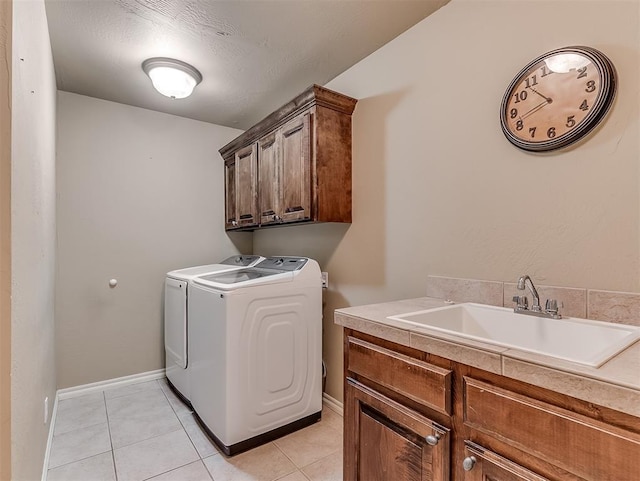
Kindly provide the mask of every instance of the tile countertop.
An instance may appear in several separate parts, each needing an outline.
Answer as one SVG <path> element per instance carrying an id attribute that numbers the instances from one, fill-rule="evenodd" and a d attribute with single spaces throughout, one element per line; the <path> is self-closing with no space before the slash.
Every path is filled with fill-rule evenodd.
<path id="1" fill-rule="evenodd" d="M 640 417 L 640 340 L 598 368 L 594 368 L 546 356 L 475 341 L 419 328 L 408 329 L 402 322 L 392 320 L 387 317 L 449 305 L 440 299 L 424 297 L 420 298 L 353 307 L 335 310 L 334 320 L 336 324 L 478 368 L 571 396 L 579 399 Z"/>

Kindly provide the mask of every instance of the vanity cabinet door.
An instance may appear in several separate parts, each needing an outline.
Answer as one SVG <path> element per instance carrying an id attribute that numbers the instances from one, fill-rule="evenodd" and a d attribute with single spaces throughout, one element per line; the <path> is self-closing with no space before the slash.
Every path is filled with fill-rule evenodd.
<path id="1" fill-rule="evenodd" d="M 346 384 L 345 399 L 344 481 L 449 481 L 449 430 L 418 413 L 367 387 L 348 377 Z"/>
<path id="2" fill-rule="evenodd" d="M 470 441 L 465 441 L 465 456 L 463 463 L 465 476 L 463 481 L 551 481 L 547 478 L 543 477 L 517 464 Z"/>

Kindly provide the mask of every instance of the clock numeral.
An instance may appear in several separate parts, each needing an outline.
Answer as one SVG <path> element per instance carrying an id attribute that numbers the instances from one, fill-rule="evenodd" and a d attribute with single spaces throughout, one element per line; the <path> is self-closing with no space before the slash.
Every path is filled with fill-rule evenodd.
<path id="1" fill-rule="evenodd" d="M 527 96 L 527 92 L 524 90 L 520 92 L 516 92 L 514 95 L 515 99 L 515 102 L 513 103 L 518 103 L 521 101 L 522 101 L 526 100 Z"/>
<path id="2" fill-rule="evenodd" d="M 515 119 L 516 118 L 518 114 L 518 110 L 516 108 L 512 108 L 510 111 L 510 117 L 511 119 Z"/>
<path id="3" fill-rule="evenodd" d="M 550 127 L 547 132 L 548 139 L 549 138 L 553 138 L 556 136 L 556 132 L 555 127 Z"/>
<path id="4" fill-rule="evenodd" d="M 530 128 L 529 129 L 529 133 L 531 134 L 531 138 L 534 138 L 535 136 L 535 132 L 537 127 L 532 127 Z"/>
<path id="5" fill-rule="evenodd" d="M 524 125 L 522 120 L 518 120 L 516 123 L 516 130 L 520 131 L 521 130 L 523 129 Z"/>
<path id="6" fill-rule="evenodd" d="M 575 126 L 576 122 L 574 119 L 575 116 L 573 115 L 567 117 L 566 127 L 571 128 L 574 126 Z"/>
<path id="7" fill-rule="evenodd" d="M 579 74 L 577 77 L 577 79 L 587 77 L 587 72 L 586 74 L 587 69 L 586 65 L 585 67 L 579 68 L 577 69 L 579 73 Z"/>
<path id="8" fill-rule="evenodd" d="M 532 79 L 528 78 L 525 79 L 526 87 L 524 88 L 529 88 L 532 86 L 538 85 L 537 84 L 536 74 L 535 76 L 534 74 L 531 78 Z M 522 100 L 524 100 L 523 98 Z"/>
<path id="9" fill-rule="evenodd" d="M 544 77 L 554 72 L 548 69 L 546 65 L 543 65 L 541 68 L 542 73 L 541 76 L 542 77 Z"/>
<path id="10" fill-rule="evenodd" d="M 585 91 L 589 93 L 595 91 L 596 89 L 595 81 L 593 80 L 591 80 L 587 82 Z"/>
<path id="11" fill-rule="evenodd" d="M 580 110 L 587 111 L 589 108 L 588 104 L 586 99 L 579 105 Z"/>

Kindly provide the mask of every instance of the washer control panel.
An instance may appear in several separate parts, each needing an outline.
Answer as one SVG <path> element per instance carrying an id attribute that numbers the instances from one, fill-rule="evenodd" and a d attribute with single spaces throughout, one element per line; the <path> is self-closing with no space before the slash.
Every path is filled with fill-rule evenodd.
<path id="1" fill-rule="evenodd" d="M 283 271 L 295 271 L 301 269 L 305 265 L 308 260 L 307 258 L 283 256 L 281 257 L 269 257 L 258 263 L 255 267 L 271 269 L 277 269 Z"/>

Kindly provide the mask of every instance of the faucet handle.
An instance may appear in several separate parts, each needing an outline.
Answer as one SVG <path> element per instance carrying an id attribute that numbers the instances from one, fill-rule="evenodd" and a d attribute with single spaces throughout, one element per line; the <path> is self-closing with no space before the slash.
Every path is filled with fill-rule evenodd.
<path id="1" fill-rule="evenodd" d="M 546 312 L 551 314 L 556 315 L 558 314 L 559 306 L 560 308 L 564 307 L 562 302 L 558 302 L 558 300 L 554 299 L 547 299 L 546 302 L 545 306 L 545 310 Z"/>
<path id="2" fill-rule="evenodd" d="M 521 296 L 515 295 L 517 296 L 513 296 L 512 301 L 516 303 L 517 304 L 516 309 L 519 310 L 528 309 L 528 301 L 527 296 Z"/>

